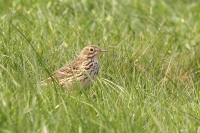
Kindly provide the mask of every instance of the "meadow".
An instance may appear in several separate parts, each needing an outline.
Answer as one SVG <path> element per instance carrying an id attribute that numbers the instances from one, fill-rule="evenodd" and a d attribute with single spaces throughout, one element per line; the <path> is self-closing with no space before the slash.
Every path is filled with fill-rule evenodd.
<path id="1" fill-rule="evenodd" d="M 193 0 L 109 0 L 96 1 L 88 0 L 61 0 L 57 1 L 49 0 L 0 0 L 0 72 L 0 132 L 3 133 L 200 133 L 200 33 L 200 2 Z M 76 58 L 82 48 L 90 44 L 94 44 L 109 51 L 98 56 L 101 68 L 97 81 L 93 81 L 92 86 L 87 90 L 80 93 L 80 87 L 75 91 L 68 93 L 56 82 L 47 86 L 42 86 L 38 83 L 53 72 Z"/>

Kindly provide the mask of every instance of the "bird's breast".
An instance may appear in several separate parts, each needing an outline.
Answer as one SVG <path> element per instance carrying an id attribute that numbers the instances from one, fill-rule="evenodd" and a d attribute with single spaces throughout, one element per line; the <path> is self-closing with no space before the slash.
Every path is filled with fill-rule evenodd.
<path id="1" fill-rule="evenodd" d="M 85 62 L 84 68 L 88 75 L 93 79 L 95 79 L 98 74 L 99 70 L 99 65 L 97 60 L 91 60 L 93 59 L 89 60 L 86 64 Z"/>

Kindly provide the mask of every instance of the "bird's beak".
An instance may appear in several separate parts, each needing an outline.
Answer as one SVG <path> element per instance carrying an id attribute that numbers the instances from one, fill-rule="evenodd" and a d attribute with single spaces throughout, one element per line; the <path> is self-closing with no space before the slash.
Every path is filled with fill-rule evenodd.
<path id="1" fill-rule="evenodd" d="M 105 50 L 101 49 L 100 52 L 107 52 L 107 50 Z"/>

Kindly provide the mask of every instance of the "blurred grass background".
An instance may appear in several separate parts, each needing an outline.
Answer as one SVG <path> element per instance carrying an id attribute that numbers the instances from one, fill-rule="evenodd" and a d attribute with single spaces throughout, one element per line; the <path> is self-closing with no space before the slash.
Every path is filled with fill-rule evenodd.
<path id="1" fill-rule="evenodd" d="M 84 0 L 61 0 L 57 1 L 49 0 L 45 0 L 41 1 L 37 0 L 1 0 L 0 3 L 0 53 L 1 57 L 0 62 L 0 132 L 6 133 L 15 132 L 42 132 L 46 133 L 51 132 L 114 132 L 161 132 L 165 133 L 172 132 L 197 133 L 200 129 L 200 43 L 200 2 L 193 0 L 189 1 L 185 0 L 180 1 L 164 0 L 166 1 L 152 0 L 113 0 L 109 1 L 105 0 L 100 1 Z M 72 60 L 77 56 L 83 47 L 91 44 L 95 44 L 109 51 L 100 56 L 99 61 L 101 65 L 101 71 L 98 79 L 91 88 L 83 93 L 66 93 L 63 88 L 58 85 L 50 85 L 47 87 L 43 87 L 37 84 L 40 80 L 44 79 L 51 73 Z M 91 98 L 95 94 L 97 98 Z"/>

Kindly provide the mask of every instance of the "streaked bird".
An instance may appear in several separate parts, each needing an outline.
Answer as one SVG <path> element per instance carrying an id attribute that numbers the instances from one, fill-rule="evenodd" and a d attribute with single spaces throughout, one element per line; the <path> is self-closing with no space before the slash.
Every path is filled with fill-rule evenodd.
<path id="1" fill-rule="evenodd" d="M 90 86 L 91 82 L 91 80 L 95 80 L 99 72 L 99 68 L 98 57 L 99 53 L 104 52 L 106 52 L 106 50 L 104 50 L 97 46 L 93 45 L 89 46 L 87 46 L 83 48 L 83 49 L 79 55 L 75 60 L 56 71 L 51 74 L 48 78 L 48 80 L 52 81 L 52 77 L 57 79 L 58 81 L 63 87 L 67 89 L 72 86 L 78 83 L 79 84 L 85 89 L 86 89 Z M 43 84 L 47 82 L 44 80 L 40 83 Z"/>

